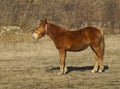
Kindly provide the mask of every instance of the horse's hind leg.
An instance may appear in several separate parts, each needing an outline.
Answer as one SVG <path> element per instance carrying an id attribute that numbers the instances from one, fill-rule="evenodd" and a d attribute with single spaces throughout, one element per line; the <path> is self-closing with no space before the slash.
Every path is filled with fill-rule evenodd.
<path id="1" fill-rule="evenodd" d="M 94 51 L 94 55 L 95 61 L 94 67 L 92 71 L 93 73 L 97 72 L 98 68 L 98 64 L 99 60 L 98 57 Z"/>
<path id="2" fill-rule="evenodd" d="M 104 70 L 103 61 L 103 52 L 100 46 L 97 47 L 93 46 L 92 47 L 97 56 L 99 60 L 100 66 L 99 72 L 102 72 Z M 93 69 L 94 71 L 92 72 L 97 72 L 95 71 L 97 70 Z M 95 66 L 93 67 L 95 68 Z"/>
<path id="3" fill-rule="evenodd" d="M 103 72 L 104 71 L 103 60 L 103 56 L 102 54 L 99 60 L 100 64 L 100 67 L 99 72 Z"/>

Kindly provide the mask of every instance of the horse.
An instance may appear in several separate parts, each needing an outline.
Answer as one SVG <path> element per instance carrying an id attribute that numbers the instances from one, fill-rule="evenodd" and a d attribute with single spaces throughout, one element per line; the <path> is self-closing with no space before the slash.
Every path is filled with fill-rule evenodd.
<path id="1" fill-rule="evenodd" d="M 66 74 L 68 71 L 66 65 L 66 52 L 69 51 L 81 51 L 85 49 L 89 46 L 90 46 L 93 51 L 93 52 L 95 56 L 95 63 L 92 71 L 90 71 L 94 73 L 99 72 L 103 72 L 104 70 L 103 62 L 104 50 L 104 38 L 103 31 L 100 30 L 95 27 L 86 27 L 82 29 L 72 31 L 68 29 L 67 31 L 65 28 L 52 23 L 48 22 L 46 18 L 45 20 L 41 20 L 39 25 L 34 31 L 32 35 L 32 38 L 35 40 L 37 40 L 42 37 L 46 34 L 51 38 L 51 41 L 52 39 L 54 43 L 56 48 L 57 48 L 59 52 L 60 62 L 60 72 L 57 74 Z M 99 65 L 100 67 L 98 71 L 98 69 Z"/>

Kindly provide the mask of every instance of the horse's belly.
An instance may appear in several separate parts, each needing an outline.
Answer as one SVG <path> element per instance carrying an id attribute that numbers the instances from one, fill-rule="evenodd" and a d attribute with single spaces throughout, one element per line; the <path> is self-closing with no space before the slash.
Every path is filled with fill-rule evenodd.
<path id="1" fill-rule="evenodd" d="M 76 44 L 72 45 L 69 45 L 67 48 L 68 51 L 79 51 L 84 49 L 88 47 L 88 44 Z"/>

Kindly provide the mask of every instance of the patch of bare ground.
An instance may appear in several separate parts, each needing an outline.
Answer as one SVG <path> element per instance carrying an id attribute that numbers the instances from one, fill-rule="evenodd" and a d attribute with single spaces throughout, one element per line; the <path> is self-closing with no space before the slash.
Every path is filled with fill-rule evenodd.
<path id="1" fill-rule="evenodd" d="M 105 68 L 105 72 L 101 73 L 94 73 L 96 74 L 91 73 L 91 71 L 93 67 L 94 62 L 91 49 L 89 48 L 83 51 L 79 52 L 68 52 L 67 57 L 67 62 L 68 70 L 69 70 L 68 74 L 60 76 L 56 74 L 59 72 L 59 57 L 58 52 L 55 47 L 54 44 L 48 36 L 46 36 L 38 41 L 39 42 L 34 42 L 31 37 L 31 33 L 23 33 L 19 35 L 14 35 L 0 36 L 0 50 L 1 48 L 0 55 L 0 89 L 120 89 L 120 44 L 120 35 L 113 35 L 105 36 L 105 44 L 106 42 L 105 51 L 104 62 Z"/>

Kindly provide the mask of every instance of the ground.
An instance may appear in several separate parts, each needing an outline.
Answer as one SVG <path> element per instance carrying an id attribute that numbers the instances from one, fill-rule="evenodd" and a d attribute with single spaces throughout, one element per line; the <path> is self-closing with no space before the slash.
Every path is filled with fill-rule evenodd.
<path id="1" fill-rule="evenodd" d="M 46 36 L 41 39 L 37 42 L 33 41 L 31 37 L 31 32 L 27 32 L 25 33 L 17 34 L 11 35 L 13 34 L 5 35 L 1 35 L 0 38 L 0 85 L 0 89 L 120 89 L 120 39 L 120 35 L 109 35 L 105 36 L 105 45 L 106 43 L 105 50 L 104 61 L 105 71 L 102 73 L 91 73 L 91 71 L 93 67 L 94 61 L 91 49 L 89 48 L 83 51 L 79 52 L 68 52 L 67 57 L 67 64 L 69 72 L 65 75 L 56 75 L 59 71 L 59 56 L 58 51 L 55 47 L 54 44 L 48 36 Z"/>

